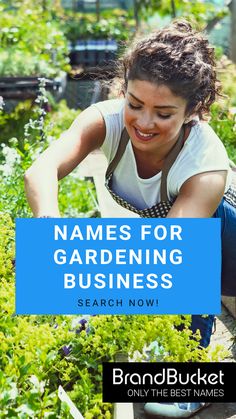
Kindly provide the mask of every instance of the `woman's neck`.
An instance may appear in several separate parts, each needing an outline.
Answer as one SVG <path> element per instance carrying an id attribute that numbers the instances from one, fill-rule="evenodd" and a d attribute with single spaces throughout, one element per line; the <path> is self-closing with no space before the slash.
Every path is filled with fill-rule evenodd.
<path id="1" fill-rule="evenodd" d="M 165 160 L 165 158 L 158 160 L 158 158 L 150 158 L 151 156 L 147 154 L 149 153 L 143 153 L 139 151 L 141 150 L 136 150 L 133 148 L 136 164 L 138 174 L 141 178 L 146 179 L 150 178 L 154 176 L 159 172 L 162 170 Z"/>
<path id="2" fill-rule="evenodd" d="M 154 154 L 153 151 L 149 151 L 145 152 L 142 150 L 136 149 L 132 145 L 135 158 L 137 169 L 138 174 L 141 178 L 146 179 L 150 178 L 154 176 L 161 171 L 162 171 L 166 158 L 171 150 L 178 140 L 179 136 L 174 143 L 168 144 L 168 146 L 162 149 L 158 154 Z M 186 126 L 185 129 L 184 142 L 188 138 L 191 128 Z"/>

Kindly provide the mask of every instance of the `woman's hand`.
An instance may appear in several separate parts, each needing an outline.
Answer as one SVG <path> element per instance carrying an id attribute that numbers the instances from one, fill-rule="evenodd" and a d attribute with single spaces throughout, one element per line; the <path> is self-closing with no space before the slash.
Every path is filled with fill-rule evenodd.
<path id="1" fill-rule="evenodd" d="M 167 218 L 207 218 L 213 215 L 219 205 L 224 194 L 225 186 L 227 175 L 227 171 L 214 171 L 210 172 L 204 172 L 191 177 L 181 186 L 180 192 L 173 206 L 169 212 Z"/>
<path id="2" fill-rule="evenodd" d="M 74 121 L 69 129 L 62 134 L 60 138 L 56 141 L 46 150 L 42 154 L 32 165 L 27 171 L 25 175 L 25 188 L 28 201 L 35 217 L 47 216 L 56 217 L 60 217 L 58 205 L 58 181 L 68 174 L 93 150 L 101 146 L 104 140 L 106 131 L 104 121 L 99 111 L 94 107 L 90 107 L 81 113 Z"/>

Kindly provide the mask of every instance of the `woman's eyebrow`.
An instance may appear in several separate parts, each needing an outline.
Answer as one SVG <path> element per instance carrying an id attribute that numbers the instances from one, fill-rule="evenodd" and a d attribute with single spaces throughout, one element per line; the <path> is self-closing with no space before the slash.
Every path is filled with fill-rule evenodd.
<path id="1" fill-rule="evenodd" d="M 171 108 L 178 109 L 178 107 L 173 105 L 160 105 L 158 106 L 154 106 L 154 108 Z M 126 92 L 131 96 L 137 101 L 141 104 L 144 104 L 144 102 L 138 98 L 133 94 L 130 92 Z"/>

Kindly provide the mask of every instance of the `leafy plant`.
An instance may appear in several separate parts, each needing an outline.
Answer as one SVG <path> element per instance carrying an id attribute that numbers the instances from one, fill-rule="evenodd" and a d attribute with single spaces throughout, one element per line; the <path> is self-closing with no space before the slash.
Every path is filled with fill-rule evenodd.
<path id="1" fill-rule="evenodd" d="M 0 75 L 9 76 L 19 76 L 26 75 L 28 76 L 41 75 L 52 77 L 58 74 L 60 70 L 69 71 L 70 67 L 69 64 L 67 41 L 60 29 L 59 22 L 50 19 L 50 16 L 44 11 L 42 7 L 34 7 L 28 2 L 24 1 L 20 3 L 16 3 L 14 9 L 8 9 L 0 2 L 0 42 L 1 46 L 0 51 Z"/>
<path id="2" fill-rule="evenodd" d="M 43 134 L 47 137 L 49 141 L 59 138 L 62 132 L 69 128 L 72 122 L 80 112 L 80 110 L 70 109 L 67 105 L 65 100 L 61 100 L 59 103 L 55 103 L 50 95 L 44 90 L 42 103 L 33 103 L 29 100 L 19 102 L 13 111 L 9 113 L 2 112 L 0 116 L 0 142 L 9 145 L 9 139 L 16 137 L 18 140 L 18 146 L 20 151 L 24 152 L 24 145 L 25 137 L 27 137 L 27 142 L 31 144 L 40 143 L 43 139 Z M 43 129 L 34 129 L 34 125 L 39 117 L 39 108 L 39 104 L 43 112 Z M 26 130 L 30 129 L 30 135 L 25 136 Z"/>
<path id="3" fill-rule="evenodd" d="M 236 72 L 236 68 L 235 64 L 230 61 L 227 57 L 223 55 L 219 60 L 218 65 L 219 68 L 218 72 L 219 78 L 222 84 L 222 92 L 224 96 L 220 98 L 217 102 L 212 105 L 211 110 L 211 117 L 210 124 L 216 133 L 224 144 L 227 150 L 229 157 L 236 163 Z"/>
<path id="4" fill-rule="evenodd" d="M 113 39 L 119 42 L 125 41 L 129 39 L 132 33 L 134 34 L 135 25 L 134 24 L 134 20 L 129 18 L 128 12 L 120 11 L 119 9 L 115 9 L 112 13 L 105 12 L 101 14 L 101 19 L 97 21 L 96 15 L 91 13 L 89 14 L 76 13 L 65 16 L 64 23 L 64 30 L 65 34 L 70 41 L 74 42 L 78 40 L 93 39 Z"/>
<path id="5" fill-rule="evenodd" d="M 47 101 L 46 92 L 44 86 L 44 81 L 41 81 L 40 93 L 33 108 L 28 101 L 19 105 L 15 110 L 12 115 L 4 117 L 4 113 L 0 120 L 5 128 L 4 135 L 8 134 L 12 134 L 13 124 L 13 120 L 17 121 L 19 139 L 14 137 L 9 139 L 6 144 L 2 142 L 0 152 L 0 172 L 2 177 L 2 181 L 0 185 L 0 210 L 9 214 L 13 217 L 31 217 L 31 212 L 26 200 L 24 188 L 24 174 L 27 169 L 41 152 L 53 141 L 57 140 L 59 136 L 58 134 L 67 129 L 78 113 L 78 111 L 68 109 L 65 102 L 55 105 L 55 111 L 51 113 L 45 113 L 44 106 Z M 92 182 L 81 179 L 75 172 L 60 182 L 60 192 L 59 205 L 62 215 L 70 217 L 81 216 L 82 212 L 86 216 L 91 216 L 97 209 L 94 186 Z M 23 113 L 23 120 L 24 126 L 20 118 Z M 25 122 L 26 114 L 29 120 Z M 25 109 L 27 109 L 27 113 L 24 115 Z"/>
<path id="6" fill-rule="evenodd" d="M 217 103 L 211 106 L 211 117 L 210 124 L 216 133 L 224 144 L 227 150 L 230 159 L 236 162 L 236 112 L 231 111 L 229 108 L 219 103 Z"/>
<path id="7" fill-rule="evenodd" d="M 159 16 L 168 18 L 183 17 L 196 23 L 202 27 L 206 28 L 210 27 L 211 28 L 219 21 L 229 13 L 227 6 L 219 4 L 220 5 L 213 4 L 213 2 L 207 1 L 188 1 L 176 0 L 169 2 L 162 0 L 136 0 L 134 13 L 135 13 L 137 27 L 141 21 L 146 20 L 146 21 L 152 16 L 159 15 Z"/>
<path id="8" fill-rule="evenodd" d="M 17 48 L 19 47 L 12 47 L 5 51 L 0 51 L 0 74 L 2 77 L 37 76 L 41 76 L 54 77 L 58 74 L 58 70 L 50 61 L 50 59 L 46 60 L 41 59 L 38 55 L 33 55 L 28 51 L 22 51 Z"/>
<path id="9" fill-rule="evenodd" d="M 220 80 L 222 84 L 223 92 L 226 96 L 223 101 L 224 105 L 225 106 L 230 108 L 236 106 L 236 64 L 234 63 L 230 60 L 224 55 L 222 56 L 221 56 L 218 62 L 218 75 Z"/>

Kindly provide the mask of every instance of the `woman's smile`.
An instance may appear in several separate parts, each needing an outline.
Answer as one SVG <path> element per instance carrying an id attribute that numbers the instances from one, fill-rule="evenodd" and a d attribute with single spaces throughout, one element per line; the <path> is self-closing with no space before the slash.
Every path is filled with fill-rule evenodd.
<path id="1" fill-rule="evenodd" d="M 151 140 L 157 135 L 159 134 L 153 133 L 147 133 L 143 132 L 137 128 L 134 127 L 135 132 L 136 136 L 139 140 L 144 141 L 146 142 Z"/>

